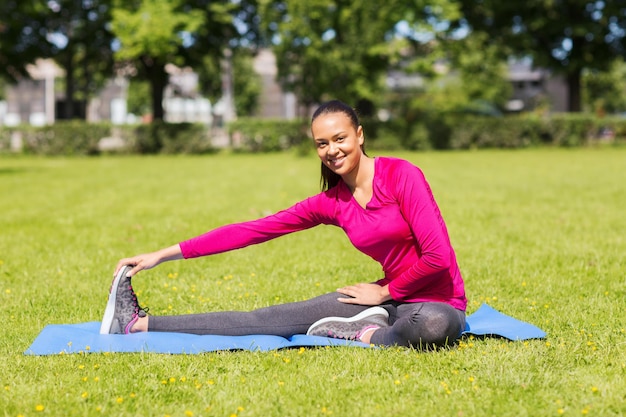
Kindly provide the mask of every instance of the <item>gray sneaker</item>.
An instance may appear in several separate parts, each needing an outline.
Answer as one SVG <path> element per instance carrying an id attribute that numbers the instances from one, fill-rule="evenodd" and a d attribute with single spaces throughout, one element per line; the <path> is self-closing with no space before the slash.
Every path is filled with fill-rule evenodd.
<path id="1" fill-rule="evenodd" d="M 125 275 L 133 268 L 130 266 L 124 266 L 120 270 L 113 281 L 100 330 L 100 334 L 128 334 L 139 317 L 145 317 L 147 310 L 139 306 L 136 295 L 131 285 L 131 278 Z"/>
<path id="2" fill-rule="evenodd" d="M 319 320 L 310 326 L 306 334 L 310 335 L 328 337 L 349 340 L 359 340 L 366 330 L 375 329 L 389 326 L 388 321 L 389 313 L 383 308 L 378 306 L 367 309 L 356 315 L 348 318 L 340 317 L 327 317 Z"/>

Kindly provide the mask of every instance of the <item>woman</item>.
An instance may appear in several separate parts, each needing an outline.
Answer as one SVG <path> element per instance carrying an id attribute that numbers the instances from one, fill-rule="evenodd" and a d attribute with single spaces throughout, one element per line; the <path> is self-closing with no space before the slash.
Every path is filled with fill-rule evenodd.
<path id="1" fill-rule="evenodd" d="M 360 341 L 365 343 L 421 347 L 441 346 L 455 340 L 464 329 L 466 301 L 463 281 L 445 225 L 428 184 L 419 168 L 404 160 L 384 157 L 369 158 L 364 151 L 364 134 L 355 111 L 344 103 L 334 100 L 321 105 L 312 116 L 311 130 L 322 168 L 322 192 L 273 215 L 256 220 L 223 226 L 191 239 L 161 250 L 120 260 L 115 271 L 116 275 L 100 332 L 120 333 L 159 331 L 225 335 L 269 334 L 287 337 L 302 333 Z M 374 283 L 357 283 L 305 301 L 271 306 L 248 312 L 219 312 L 174 316 L 149 316 L 140 308 L 131 286 L 131 278 L 140 271 L 154 267 L 165 261 L 211 255 L 263 242 L 290 233 L 310 228 L 320 224 L 331 224 L 342 228 L 356 248 L 381 263 L 385 276 Z"/>

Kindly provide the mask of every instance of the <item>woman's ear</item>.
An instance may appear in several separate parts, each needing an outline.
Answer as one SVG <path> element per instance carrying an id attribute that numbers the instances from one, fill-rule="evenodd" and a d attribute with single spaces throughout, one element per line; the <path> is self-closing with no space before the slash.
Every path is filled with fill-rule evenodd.
<path id="1" fill-rule="evenodd" d="M 359 125 L 356 132 L 358 140 L 359 145 L 363 145 L 364 143 L 364 136 L 363 129 L 361 125 Z"/>

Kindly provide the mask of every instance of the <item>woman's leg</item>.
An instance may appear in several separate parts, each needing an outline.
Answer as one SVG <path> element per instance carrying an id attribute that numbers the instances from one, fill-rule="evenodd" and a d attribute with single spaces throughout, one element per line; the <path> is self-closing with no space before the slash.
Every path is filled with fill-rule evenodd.
<path id="1" fill-rule="evenodd" d="M 313 323 L 322 318 L 330 316 L 349 317 L 356 315 L 370 306 L 365 306 L 341 303 L 336 299 L 343 296 L 338 293 L 329 293 L 304 301 L 271 306 L 247 312 L 232 311 L 173 316 L 149 316 L 148 323 L 148 331 L 155 332 L 176 332 L 198 334 L 229 335 L 236 336 L 240 335 L 261 334 L 274 335 L 289 337 L 295 334 L 304 334 Z"/>
<path id="2" fill-rule="evenodd" d="M 456 340 L 461 334 L 465 327 L 465 313 L 445 303 L 435 302 L 426 302 L 422 303 L 404 303 L 393 306 L 385 305 L 390 313 L 390 327 L 378 329 L 372 335 L 370 342 L 379 345 L 385 345 L 412 346 L 418 348 L 428 348 L 434 346 L 443 346 Z"/>

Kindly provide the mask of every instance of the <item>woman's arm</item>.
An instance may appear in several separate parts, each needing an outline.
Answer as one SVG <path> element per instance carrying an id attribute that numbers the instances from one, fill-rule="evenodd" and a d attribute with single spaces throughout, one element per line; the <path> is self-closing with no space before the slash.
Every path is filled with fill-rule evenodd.
<path id="1" fill-rule="evenodd" d="M 118 263 L 115 269 L 114 276 L 118 273 L 121 268 L 126 265 L 134 266 L 128 274 L 128 276 L 133 276 L 139 271 L 152 268 L 163 262 L 173 260 L 182 259 L 183 257 L 179 244 L 178 244 L 150 253 L 142 254 L 134 256 L 135 257 L 121 259 Z"/>
<path id="2" fill-rule="evenodd" d="M 417 242 L 420 259 L 404 273 L 391 282 L 389 289 L 393 299 L 401 300 L 430 285 L 451 267 L 454 256 L 446 226 L 428 183 L 420 169 L 406 162 L 397 173 L 396 181 L 392 182 L 396 185 L 396 193 L 403 215 L 408 223 Z"/>

